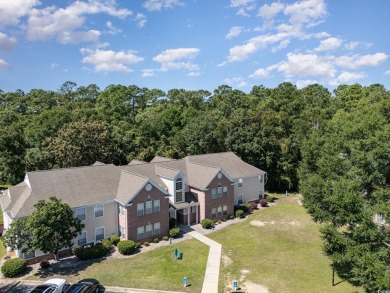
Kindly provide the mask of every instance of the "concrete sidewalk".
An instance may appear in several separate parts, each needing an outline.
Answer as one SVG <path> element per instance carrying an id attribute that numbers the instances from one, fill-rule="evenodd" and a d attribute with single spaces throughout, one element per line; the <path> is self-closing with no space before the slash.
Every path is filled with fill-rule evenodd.
<path id="1" fill-rule="evenodd" d="M 222 251 L 222 245 L 199 233 L 195 231 L 190 231 L 192 232 L 187 233 L 192 237 L 204 243 L 210 247 L 204 280 L 202 289 L 201 293 L 218 293 L 218 283 L 219 277 L 220 263 Z"/>

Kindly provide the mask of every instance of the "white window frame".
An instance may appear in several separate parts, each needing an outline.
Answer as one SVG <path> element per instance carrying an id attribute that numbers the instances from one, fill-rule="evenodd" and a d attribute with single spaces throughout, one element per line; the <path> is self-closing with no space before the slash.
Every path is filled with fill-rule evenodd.
<path id="1" fill-rule="evenodd" d="M 138 227 L 137 230 L 137 240 L 140 240 L 145 238 L 145 230 L 144 226 L 140 226 L 142 227 Z M 142 229 L 142 233 L 139 233 L 140 229 Z M 142 237 L 139 236 L 142 235 Z"/>
<path id="2" fill-rule="evenodd" d="M 148 199 L 145 203 L 145 214 L 152 214 L 153 212 L 153 201 L 150 199 Z M 150 205 L 150 207 L 147 206 Z"/>
<path id="3" fill-rule="evenodd" d="M 223 208 L 223 214 L 224 216 L 228 214 L 228 209 L 227 205 L 224 205 Z"/>
<path id="4" fill-rule="evenodd" d="M 238 196 L 238 205 L 242 204 L 243 202 L 243 196 L 244 195 L 240 194 Z"/>
<path id="5" fill-rule="evenodd" d="M 159 235 L 161 232 L 161 226 L 159 221 L 158 223 L 154 223 L 153 227 L 154 235 Z M 156 228 L 157 227 L 159 228 Z"/>
<path id="6" fill-rule="evenodd" d="M 160 212 L 160 199 L 156 199 L 155 201 L 154 199 L 153 205 L 153 209 L 154 213 Z"/>
<path id="7" fill-rule="evenodd" d="M 217 217 L 222 217 L 223 215 L 222 205 L 221 207 L 220 205 L 217 209 Z"/>
<path id="8" fill-rule="evenodd" d="M 214 187 L 211 191 L 211 197 L 212 199 L 216 199 L 217 197 L 217 189 L 215 188 Z"/>
<path id="9" fill-rule="evenodd" d="M 183 190 L 183 179 L 180 177 L 176 179 L 175 185 L 175 189 L 176 191 L 181 190 Z M 179 183 L 181 186 L 178 186 Z"/>
<path id="10" fill-rule="evenodd" d="M 95 230 L 95 241 L 100 241 L 104 239 L 105 239 L 105 230 L 104 226 L 100 226 L 102 227 L 96 227 Z M 97 230 L 100 230 L 98 229 L 103 229 L 103 234 L 103 238 L 99 239 L 98 238 L 97 236 L 100 235 L 102 235 L 102 234 L 97 234 Z"/>
<path id="11" fill-rule="evenodd" d="M 222 196 L 222 187 L 220 183 L 217 188 L 217 198 L 221 198 Z"/>
<path id="12" fill-rule="evenodd" d="M 238 187 L 242 187 L 243 183 L 243 179 L 241 178 L 239 178 L 238 181 Z"/>
<path id="13" fill-rule="evenodd" d="M 83 230 L 85 231 L 81 231 L 77 237 L 77 244 L 78 246 L 85 245 L 87 242 L 87 231 Z M 83 234 L 85 234 L 85 237 L 83 238 L 79 237 Z M 84 240 L 84 242 L 82 243 L 80 243 L 80 240 Z"/>
<path id="14" fill-rule="evenodd" d="M 149 224 L 145 226 L 145 238 L 148 238 L 153 236 L 153 224 Z"/>
<path id="15" fill-rule="evenodd" d="M 212 208 L 211 214 L 211 218 L 214 219 L 216 218 L 217 213 L 217 209 L 216 208 Z"/>
<path id="16" fill-rule="evenodd" d="M 76 208 L 75 211 L 76 217 L 81 220 L 86 220 L 86 208 L 84 207 L 78 207 L 80 208 Z M 83 210 L 85 212 L 82 214 L 78 212 Z M 84 215 L 84 217 L 81 216 Z"/>
<path id="17" fill-rule="evenodd" d="M 260 174 L 259 177 L 259 183 L 262 183 L 260 184 L 264 183 L 264 175 Z"/>
<path id="18" fill-rule="evenodd" d="M 228 187 L 226 186 L 223 187 L 222 195 L 223 197 L 227 197 L 228 195 Z"/>
<path id="19" fill-rule="evenodd" d="M 175 184 L 175 203 L 177 203 L 184 202 L 184 198 L 183 191 L 184 190 L 183 185 L 183 179 L 180 177 L 176 179 Z M 178 200 L 178 196 L 179 194 L 179 198 Z M 181 184 L 180 185 L 180 186 L 177 185 Z"/>
<path id="20" fill-rule="evenodd" d="M 102 217 L 104 216 L 104 205 L 102 204 L 97 204 L 99 205 L 95 205 L 94 208 L 94 214 L 95 218 Z M 101 215 L 99 213 L 98 215 L 96 214 L 101 212 Z"/>
<path id="21" fill-rule="evenodd" d="M 137 216 L 143 216 L 145 213 L 144 203 L 138 203 L 137 206 Z M 139 206 L 140 208 L 142 204 L 142 209 L 139 209 Z M 142 210 L 142 215 L 141 213 Z"/>

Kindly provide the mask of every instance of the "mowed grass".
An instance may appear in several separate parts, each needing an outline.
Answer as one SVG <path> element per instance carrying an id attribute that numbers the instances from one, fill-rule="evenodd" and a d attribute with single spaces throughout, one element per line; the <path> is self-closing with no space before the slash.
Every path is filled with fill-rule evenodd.
<path id="1" fill-rule="evenodd" d="M 6 249 L 3 244 L 2 240 L 0 238 L 0 258 L 2 258 L 6 253 Z M 3 214 L 1 208 L 0 209 L 0 225 L 3 225 Z"/>
<path id="2" fill-rule="evenodd" d="M 247 220 L 209 235 L 214 240 L 222 244 L 223 253 L 230 261 L 222 261 L 219 282 L 219 291 L 223 293 L 229 283 L 235 280 L 248 281 L 265 286 L 272 292 L 363 292 L 362 288 L 357 288 L 341 280 L 336 276 L 335 280 L 337 285 L 332 288 L 332 271 L 330 267 L 330 261 L 324 254 L 322 250 L 322 242 L 319 231 L 319 225 L 315 224 L 302 206 L 298 205 L 299 196 L 291 195 L 287 197 L 281 195 L 275 205 L 267 208 L 255 211 Z"/>
<path id="3" fill-rule="evenodd" d="M 162 290 L 167 290 L 189 292 L 201 292 L 205 270 L 207 262 L 209 247 L 196 240 L 190 240 L 167 246 L 127 258 L 112 258 L 91 264 L 86 269 L 81 271 L 76 275 L 65 277 L 72 283 L 84 278 L 97 278 L 104 286 L 113 286 Z M 174 260 L 174 247 L 183 251 L 183 260 Z M 186 276 L 191 286 L 184 288 L 182 281 Z"/>

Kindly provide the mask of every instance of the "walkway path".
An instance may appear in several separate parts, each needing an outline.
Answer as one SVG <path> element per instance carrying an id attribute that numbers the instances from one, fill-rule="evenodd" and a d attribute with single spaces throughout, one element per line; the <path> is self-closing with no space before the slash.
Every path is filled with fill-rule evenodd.
<path id="1" fill-rule="evenodd" d="M 219 277 L 220 263 L 222 251 L 222 245 L 199 233 L 200 232 L 192 231 L 187 233 L 192 237 L 204 243 L 210 247 L 204 280 L 202 289 L 201 293 L 218 293 L 218 283 Z"/>

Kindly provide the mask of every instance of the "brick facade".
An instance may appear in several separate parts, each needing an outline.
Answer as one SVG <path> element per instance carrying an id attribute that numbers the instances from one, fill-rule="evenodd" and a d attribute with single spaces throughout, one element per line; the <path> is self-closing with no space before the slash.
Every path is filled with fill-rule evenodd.
<path id="1" fill-rule="evenodd" d="M 126 239 L 132 240 L 136 242 L 140 242 L 151 241 L 155 238 L 161 238 L 169 235 L 169 198 L 165 196 L 165 194 L 154 186 L 150 191 L 146 191 L 145 188 L 139 192 L 132 202 L 131 206 L 127 207 L 127 212 L 126 216 L 127 220 L 126 226 Z M 146 210 L 144 207 L 144 216 L 137 216 L 137 204 L 141 203 L 145 204 L 148 199 L 151 199 L 153 204 L 156 199 L 160 199 L 160 211 L 158 212 L 153 211 L 151 214 L 146 214 Z M 146 231 L 145 233 L 145 237 L 141 239 L 137 239 L 137 230 L 140 226 L 146 228 L 146 226 L 150 224 L 154 225 L 156 223 L 160 223 L 160 233 L 157 235 L 153 235 L 149 237 L 146 237 Z"/>

